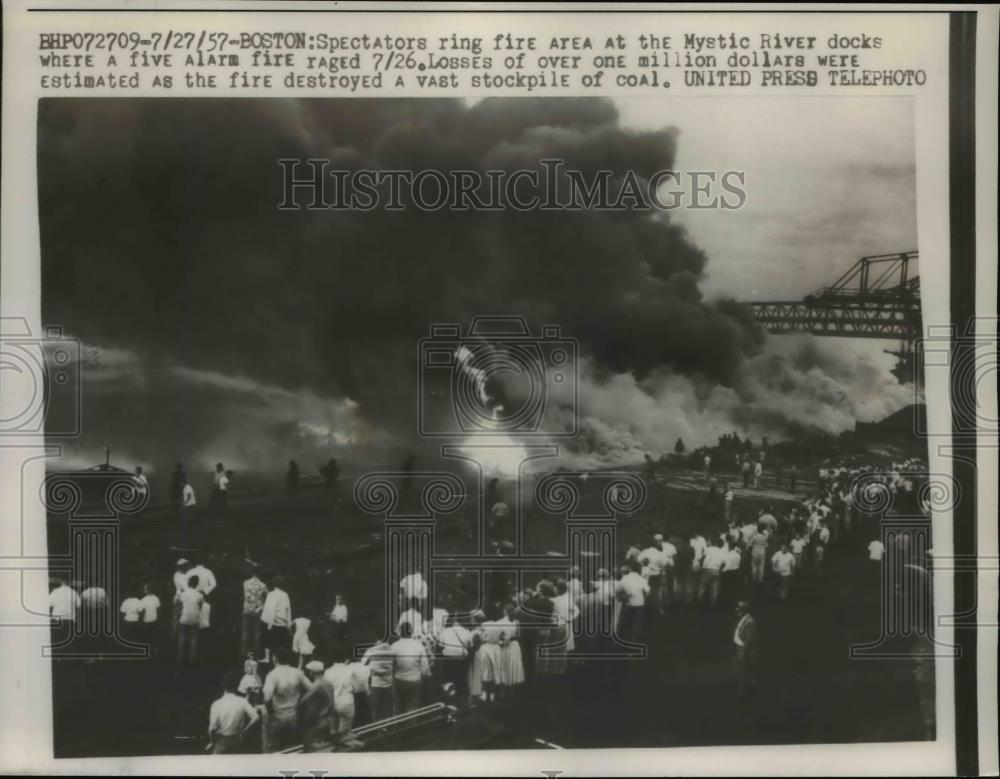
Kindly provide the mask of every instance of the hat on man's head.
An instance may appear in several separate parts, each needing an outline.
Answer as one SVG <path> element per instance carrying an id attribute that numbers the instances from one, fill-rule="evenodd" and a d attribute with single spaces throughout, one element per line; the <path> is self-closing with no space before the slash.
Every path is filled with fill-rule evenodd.
<path id="1" fill-rule="evenodd" d="M 305 670 L 312 672 L 322 672 L 326 669 L 323 664 L 320 660 L 313 660 L 305 665 Z"/>
<path id="2" fill-rule="evenodd" d="M 185 558 L 181 558 L 177 560 L 176 565 L 179 566 L 187 565 L 190 561 Z"/>

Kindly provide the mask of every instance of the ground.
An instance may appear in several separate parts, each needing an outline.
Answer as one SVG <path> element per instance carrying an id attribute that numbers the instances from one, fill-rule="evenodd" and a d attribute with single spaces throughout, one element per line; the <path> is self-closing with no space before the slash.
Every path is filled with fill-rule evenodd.
<path id="1" fill-rule="evenodd" d="M 909 660 L 851 660 L 848 647 L 879 638 L 879 577 L 863 551 L 876 529 L 868 528 L 829 555 L 825 581 L 802 580 L 789 602 L 778 603 L 765 592 L 749 592 L 760 633 L 760 690 L 753 700 L 738 702 L 730 668 L 733 610 L 676 605 L 647 634 L 647 660 L 593 661 L 491 710 L 489 715 L 519 735 L 509 743 L 526 744 L 537 738 L 568 747 L 797 743 L 919 740 L 933 737 L 933 722 L 919 696 L 928 689 L 926 667 Z M 216 635 L 206 648 L 209 656 L 199 669 L 182 671 L 173 665 L 168 645 L 157 660 L 56 661 L 54 665 L 56 755 L 190 754 L 203 748 L 209 702 L 217 696 L 223 670 L 239 666 L 237 626 L 244 561 L 248 556 L 286 574 L 294 608 L 329 610 L 336 592 L 342 592 L 351 610 L 351 636 L 361 643 L 381 632 L 384 610 L 382 527 L 379 519 L 360 515 L 345 487 L 340 507 L 332 513 L 318 486 L 305 487 L 293 504 L 276 485 L 236 494 L 224 519 L 204 513 L 195 521 L 194 544 L 206 554 L 220 584 L 212 608 Z M 619 557 L 632 540 L 658 528 L 669 533 L 721 528 L 721 504 L 708 502 L 701 474 L 675 471 L 660 474 L 643 509 L 618 523 Z M 144 515 L 124 520 L 120 532 L 122 598 L 147 578 L 169 603 L 178 522 L 170 509 L 151 507 Z M 565 529 L 556 517 L 527 514 L 529 551 L 564 551 Z M 737 489 L 736 514 L 800 497 L 770 484 L 760 491 Z M 457 551 L 466 544 L 461 519 L 443 521 L 437 530 L 438 551 Z M 66 551 L 66 521 L 50 521 L 50 552 Z"/>

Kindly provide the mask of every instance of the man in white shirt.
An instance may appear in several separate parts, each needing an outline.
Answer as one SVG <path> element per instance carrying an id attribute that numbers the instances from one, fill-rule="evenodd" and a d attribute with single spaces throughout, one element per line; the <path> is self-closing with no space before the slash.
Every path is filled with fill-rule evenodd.
<path id="1" fill-rule="evenodd" d="M 373 721 L 379 721 L 394 716 L 394 677 L 395 656 L 391 645 L 384 641 L 379 641 L 367 649 L 361 661 L 368 667 L 370 672 L 369 679 L 368 701 Z"/>
<path id="2" fill-rule="evenodd" d="M 739 547 L 735 544 L 724 546 L 725 557 L 720 576 L 720 597 L 725 605 L 733 607 L 738 601 L 740 586 L 740 569 L 742 562 L 742 554 Z"/>
<path id="3" fill-rule="evenodd" d="M 451 683 L 454 694 L 458 695 L 466 691 L 466 678 L 468 652 L 472 642 L 472 634 L 466 629 L 455 621 L 454 615 L 450 615 L 446 625 L 439 634 L 441 679 L 445 684 Z"/>
<path id="4" fill-rule="evenodd" d="M 678 551 L 676 546 L 669 540 L 664 540 L 660 535 L 660 546 L 663 556 L 663 582 L 664 594 L 663 603 L 669 602 L 670 593 L 674 592 L 676 577 L 676 560 Z"/>
<path id="5" fill-rule="evenodd" d="M 430 664 L 423 643 L 413 637 L 413 629 L 409 623 L 402 623 L 399 632 L 400 638 L 392 646 L 395 659 L 394 684 L 397 695 L 397 714 L 404 714 L 419 707 L 424 677 L 430 676 Z"/>
<path id="6" fill-rule="evenodd" d="M 156 639 L 156 628 L 159 610 L 161 604 L 159 598 L 153 593 L 149 583 L 144 583 L 143 588 L 143 596 L 139 602 L 141 613 L 141 621 L 139 625 L 139 637 L 141 641 L 150 645 L 152 653 L 156 654 L 156 647 L 158 643 Z"/>
<path id="7" fill-rule="evenodd" d="M 198 589 L 197 576 L 189 578 L 189 586 L 177 596 L 180 604 L 180 612 L 178 621 L 177 638 L 178 643 L 177 654 L 177 663 L 182 664 L 194 664 L 197 659 L 198 640 L 202 617 L 201 613 L 204 597 Z"/>
<path id="8" fill-rule="evenodd" d="M 194 513 L 197 503 L 194 489 L 182 473 L 180 480 L 182 486 L 179 510 L 181 542 L 183 546 L 187 546 L 189 541 L 190 531 L 190 526 L 194 518 Z"/>
<path id="9" fill-rule="evenodd" d="M 229 671 L 224 678 L 224 694 L 211 704 L 209 715 L 209 726 L 208 731 L 209 743 L 206 749 L 214 754 L 239 753 L 244 736 L 259 719 L 259 715 L 254 707 L 243 697 L 237 694 L 240 675 L 237 671 Z"/>
<path id="10" fill-rule="evenodd" d="M 663 576 L 666 563 L 666 557 L 662 549 L 662 535 L 656 534 L 649 546 L 642 550 L 637 558 L 641 566 L 640 574 L 647 581 L 651 598 L 660 613 L 664 613 L 665 597 Z"/>
<path id="11" fill-rule="evenodd" d="M 120 611 L 123 621 L 127 623 L 133 623 L 137 624 L 140 622 L 142 609 L 141 600 L 133 596 L 125 598 L 121 604 Z"/>
<path id="12" fill-rule="evenodd" d="M 619 597 L 622 601 L 622 606 L 620 618 L 620 633 L 626 641 L 638 642 L 642 632 L 643 615 L 646 597 L 650 592 L 649 582 L 640 574 L 639 564 L 634 562 L 629 564 L 629 572 L 622 577 L 618 584 Z"/>
<path id="13" fill-rule="evenodd" d="M 699 602 L 713 607 L 718 603 L 718 598 L 721 572 L 726 562 L 726 553 L 720 542 L 716 542 L 706 548 L 702 565 L 702 575 L 699 587 Z"/>
<path id="14" fill-rule="evenodd" d="M 772 556 L 772 568 L 779 578 L 779 600 L 786 600 L 790 589 L 790 583 L 792 575 L 795 569 L 795 555 L 791 552 L 788 544 L 784 544 L 779 551 Z"/>
<path id="15" fill-rule="evenodd" d="M 192 576 L 197 576 L 199 580 L 198 588 L 200 592 L 208 598 L 217 586 L 217 582 L 213 572 L 202 564 L 197 564 L 187 571 L 188 579 Z"/>
<path id="16" fill-rule="evenodd" d="M 214 476 L 212 499 L 213 507 L 220 513 L 224 513 L 227 506 L 227 495 L 229 480 L 227 473 L 221 462 L 216 464 Z"/>
<path id="17" fill-rule="evenodd" d="M 58 585 L 49 593 L 49 613 L 52 620 L 74 622 L 81 605 L 80 595 L 63 580 L 58 578 L 54 580 Z"/>
<path id="18" fill-rule="evenodd" d="M 289 647 L 282 646 L 275 653 L 275 666 L 265 677 L 262 692 L 267 711 L 264 723 L 263 736 L 265 753 L 275 752 L 295 745 L 299 738 L 297 712 L 298 705 L 303 696 L 312 689 L 312 684 L 298 668 L 292 666 L 293 655 Z"/>
<path id="19" fill-rule="evenodd" d="M 189 561 L 185 558 L 177 559 L 175 571 L 173 575 L 173 584 L 175 589 L 172 601 L 172 609 L 170 631 L 171 636 L 176 636 L 177 632 L 177 628 L 180 612 L 180 602 L 179 597 L 181 592 L 187 588 L 188 570 L 191 566 Z"/>
<path id="20" fill-rule="evenodd" d="M 871 541 L 868 546 L 868 559 L 880 567 L 882 562 L 885 550 L 885 545 L 877 538 Z"/>
<path id="21" fill-rule="evenodd" d="M 724 495 L 724 521 L 728 524 L 732 519 L 732 510 L 735 494 L 732 488 L 732 485 L 727 483 Z"/>
<path id="22" fill-rule="evenodd" d="M 609 606 L 615 599 L 616 582 L 611 578 L 609 570 L 602 568 L 597 571 L 597 579 L 594 583 L 595 589 L 595 593 L 599 603 L 603 606 Z"/>
<path id="23" fill-rule="evenodd" d="M 795 560 L 794 571 L 797 572 L 801 569 L 804 551 L 807 545 L 806 539 L 800 534 L 797 534 L 791 541 L 789 546 Z"/>
<path id="24" fill-rule="evenodd" d="M 173 575 L 173 582 L 175 589 L 175 595 L 179 595 L 182 590 L 187 589 L 188 570 L 191 564 L 184 557 L 177 560 L 175 572 Z"/>
<path id="25" fill-rule="evenodd" d="M 269 657 L 280 647 L 284 646 L 290 642 L 291 616 L 290 598 L 284 588 L 285 584 L 283 577 L 277 576 L 274 580 L 271 588 L 267 595 L 260 615 L 260 619 L 264 629 L 264 640 L 265 650 Z"/>

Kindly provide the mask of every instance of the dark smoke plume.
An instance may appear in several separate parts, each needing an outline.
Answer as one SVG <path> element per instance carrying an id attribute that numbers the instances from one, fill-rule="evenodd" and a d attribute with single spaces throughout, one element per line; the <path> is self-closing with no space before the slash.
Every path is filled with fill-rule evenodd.
<path id="1" fill-rule="evenodd" d="M 698 287 L 707 258 L 664 213 L 567 212 L 281 211 L 281 158 L 329 158 L 339 167 L 469 169 L 538 167 L 540 159 L 557 158 L 586 174 L 604 169 L 641 178 L 676 166 L 677 131 L 631 132 L 618 126 L 616 110 L 608 100 L 562 99 L 488 99 L 471 106 L 457 100 L 42 100 L 39 111 L 39 193 L 45 322 L 59 323 L 87 342 L 125 349 L 137 356 L 150 376 L 176 365 L 328 398 L 351 398 L 363 420 L 406 437 L 414 428 L 417 343 L 433 322 L 467 322 L 477 314 L 521 314 L 536 326 L 550 321 L 581 342 L 589 380 L 597 384 L 625 374 L 647 389 L 666 374 L 686 376 L 706 387 L 745 387 L 744 366 L 762 347 L 763 336 L 746 309 L 733 302 L 706 303 Z"/>

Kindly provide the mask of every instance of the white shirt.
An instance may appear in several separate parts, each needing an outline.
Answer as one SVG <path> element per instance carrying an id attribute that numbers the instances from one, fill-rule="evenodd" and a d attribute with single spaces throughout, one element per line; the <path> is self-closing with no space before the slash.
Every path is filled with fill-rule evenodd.
<path id="1" fill-rule="evenodd" d="M 793 570 L 795 563 L 795 556 L 790 552 L 784 552 L 780 550 L 773 555 L 772 560 L 773 570 L 781 576 L 790 576 Z"/>
<path id="2" fill-rule="evenodd" d="M 400 588 L 403 592 L 404 597 L 408 600 L 414 598 L 421 600 L 427 599 L 427 586 L 421 574 L 418 572 L 405 576 L 400 583 Z"/>
<path id="3" fill-rule="evenodd" d="M 106 601 L 106 591 L 100 587 L 91 587 L 84 590 L 81 596 L 83 604 L 88 607 L 103 607 Z"/>
<path id="4" fill-rule="evenodd" d="M 644 605 L 646 594 L 650 592 L 650 588 L 648 582 L 639 574 L 635 572 L 631 572 L 622 577 L 619 583 L 619 586 L 625 597 L 625 603 L 632 607 L 640 607 Z"/>
<path id="5" fill-rule="evenodd" d="M 188 626 L 196 625 L 200 626 L 201 622 L 201 608 L 204 601 L 204 597 L 199 591 L 189 588 L 182 592 L 179 596 L 181 607 L 181 612 L 179 618 L 179 623 Z"/>
<path id="6" fill-rule="evenodd" d="M 143 495 L 147 494 L 149 486 L 147 477 L 143 474 L 135 474 L 133 478 L 137 492 Z"/>
<path id="7" fill-rule="evenodd" d="M 805 539 L 799 538 L 797 537 L 790 542 L 790 546 L 793 553 L 797 555 L 802 554 L 806 545 Z"/>
<path id="8" fill-rule="evenodd" d="M 295 712 L 298 703 L 302 695 L 311 689 L 312 685 L 302 672 L 298 669 L 287 665 L 276 665 L 267 675 L 264 682 L 262 691 L 264 700 L 271 703 L 273 710 L 277 713 Z"/>
<path id="9" fill-rule="evenodd" d="M 126 599 L 121 603 L 120 611 L 125 622 L 139 622 L 142 608 L 141 601 L 137 598 L 131 597 Z"/>
<path id="10" fill-rule="evenodd" d="M 754 467 L 754 474 L 759 477 L 762 473 L 762 464 L 759 462 L 757 462 Z"/>
<path id="11" fill-rule="evenodd" d="M 742 557 L 739 549 L 734 547 L 726 552 L 725 559 L 725 571 L 738 571 L 741 565 Z"/>
<path id="12" fill-rule="evenodd" d="M 212 703 L 210 709 L 209 736 L 234 736 L 240 734 L 248 724 L 256 720 L 258 716 L 256 712 L 246 699 L 227 691 L 223 696 Z"/>
<path id="13" fill-rule="evenodd" d="M 175 594 L 178 595 L 188 588 L 188 572 L 177 570 L 173 576 L 173 582 L 175 586 Z"/>
<path id="14" fill-rule="evenodd" d="M 705 552 L 703 566 L 705 570 L 710 570 L 719 571 L 722 567 L 726 560 L 726 552 L 720 547 L 713 546 L 707 548 Z"/>
<path id="15" fill-rule="evenodd" d="M 344 604 L 339 604 L 334 606 L 330 616 L 331 620 L 338 623 L 343 623 L 348 621 L 348 607 Z"/>
<path id="16" fill-rule="evenodd" d="M 49 594 L 49 605 L 52 617 L 67 620 L 74 620 L 81 603 L 80 595 L 73 589 L 66 584 L 62 584 Z"/>
<path id="17" fill-rule="evenodd" d="M 288 627 L 291 623 L 291 615 L 290 598 L 286 592 L 278 588 L 274 588 L 267 593 L 260 617 L 261 621 L 270 627 Z"/>
<path id="18" fill-rule="evenodd" d="M 191 507 L 196 505 L 196 500 L 193 488 L 190 484 L 186 484 L 182 491 L 182 502 L 184 507 Z"/>
<path id="19" fill-rule="evenodd" d="M 444 628 L 450 613 L 445 609 L 438 607 L 432 608 L 432 628 L 435 635 L 439 635 Z"/>
<path id="20" fill-rule="evenodd" d="M 395 657 L 395 678 L 404 681 L 420 681 L 422 677 L 430 675 L 430 667 L 425 648 L 422 642 L 413 638 L 400 638 L 392 646 Z"/>
<path id="21" fill-rule="evenodd" d="M 226 491 L 228 487 L 229 480 L 225 472 L 217 472 L 215 478 L 215 483 L 217 488 L 221 491 Z"/>
<path id="22" fill-rule="evenodd" d="M 870 560 L 879 561 L 883 559 L 884 550 L 885 548 L 882 542 L 876 539 L 871 542 L 868 546 Z"/>
<path id="23" fill-rule="evenodd" d="M 202 565 L 198 565 L 186 572 L 189 580 L 191 576 L 198 576 L 199 580 L 197 589 L 205 595 L 209 595 L 216 588 L 217 584 L 216 579 L 212 571 Z"/>
<path id="24" fill-rule="evenodd" d="M 707 543 L 703 536 L 697 535 L 690 539 L 689 544 L 694 554 L 692 564 L 693 570 L 700 570 L 707 546 Z"/>
<path id="25" fill-rule="evenodd" d="M 819 531 L 819 538 L 821 542 L 825 544 L 829 542 L 830 538 L 830 531 L 828 527 L 822 527 Z"/>
<path id="26" fill-rule="evenodd" d="M 662 551 L 666 561 L 666 567 L 673 567 L 677 551 L 676 547 L 668 541 L 662 543 Z"/>
<path id="27" fill-rule="evenodd" d="M 639 562 L 643 564 L 642 575 L 646 577 L 656 576 L 660 576 L 667 564 L 667 558 L 663 550 L 655 546 L 651 546 L 642 551 L 638 558 Z"/>
<path id="28" fill-rule="evenodd" d="M 156 622 L 158 617 L 158 610 L 161 604 L 159 598 L 154 594 L 151 593 L 146 595 L 140 600 L 140 604 L 143 611 L 143 622 L 148 623 Z"/>
<path id="29" fill-rule="evenodd" d="M 442 630 L 439 636 L 439 641 L 442 648 L 442 654 L 447 657 L 463 657 L 471 643 L 472 637 L 471 633 L 462 626 L 455 624 Z"/>
<path id="30" fill-rule="evenodd" d="M 334 663 L 324 673 L 322 677 L 332 685 L 334 693 L 334 710 L 345 709 L 354 703 L 355 681 L 354 673 L 349 665 L 345 663 Z"/>

